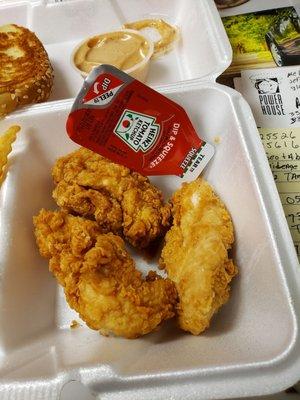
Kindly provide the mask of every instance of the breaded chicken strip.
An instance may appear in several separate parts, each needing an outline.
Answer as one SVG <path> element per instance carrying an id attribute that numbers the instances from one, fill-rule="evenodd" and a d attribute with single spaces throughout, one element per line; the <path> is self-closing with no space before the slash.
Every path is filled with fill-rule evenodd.
<path id="1" fill-rule="evenodd" d="M 95 218 L 103 233 L 113 232 L 117 234 L 122 232 L 123 215 L 121 207 L 118 201 L 113 198 L 106 192 L 101 192 L 100 190 L 86 189 L 76 184 L 70 184 L 62 180 L 57 185 L 53 192 L 53 197 L 60 208 L 68 213 L 74 213 L 87 218 Z"/>
<path id="2" fill-rule="evenodd" d="M 69 192 L 62 193 L 64 199 L 62 199 L 60 187 L 54 191 L 54 197 L 58 204 L 71 211 L 81 215 L 86 215 L 90 213 L 83 212 L 77 207 L 78 201 L 74 198 L 73 193 L 74 189 L 80 197 L 78 186 L 82 193 L 82 197 L 86 198 L 91 196 L 85 194 L 88 189 L 101 192 L 103 196 L 108 196 L 108 200 L 113 205 L 116 200 L 119 204 L 122 211 L 122 228 L 124 237 L 134 246 L 142 248 L 147 247 L 149 243 L 164 233 L 165 229 L 169 226 L 170 212 L 170 206 L 163 203 L 162 194 L 155 186 L 151 184 L 147 178 L 123 166 L 116 164 L 97 154 L 85 148 L 81 148 L 74 152 L 57 160 L 55 164 L 52 172 L 55 184 L 63 182 L 72 185 L 77 185 L 75 190 L 73 186 Z M 115 210 L 107 211 L 109 224 L 111 219 L 119 221 L 119 213 L 115 214 Z M 92 201 L 94 209 L 95 220 L 99 221 L 96 216 L 96 212 L 100 212 L 101 208 Z M 113 228 L 112 232 L 117 232 Z"/>
<path id="3" fill-rule="evenodd" d="M 160 263 L 166 270 L 170 279 L 175 283 L 179 298 L 178 310 L 178 320 L 181 328 L 195 335 L 199 334 L 207 328 L 214 313 L 228 300 L 230 288 L 229 283 L 237 273 L 237 268 L 229 258 L 227 253 L 234 241 L 233 228 L 232 222 L 229 214 L 221 200 L 215 195 L 209 184 L 202 179 L 198 179 L 185 185 L 174 194 L 172 201 L 173 205 L 173 225 L 166 236 Z"/>
<path id="4" fill-rule="evenodd" d="M 134 262 L 126 250 L 123 240 L 112 233 L 102 234 L 99 226 L 96 222 L 77 217 L 71 216 L 61 211 L 57 212 L 41 210 L 38 216 L 34 217 L 35 233 L 37 243 L 42 256 L 50 259 L 49 267 L 59 282 L 64 288 L 66 298 L 71 308 L 77 311 L 90 328 L 98 330 L 103 334 L 111 334 L 128 338 L 135 338 L 153 331 L 166 319 L 173 317 L 177 296 L 174 284 L 168 279 L 163 279 L 151 271 L 145 279 L 135 267 Z"/>

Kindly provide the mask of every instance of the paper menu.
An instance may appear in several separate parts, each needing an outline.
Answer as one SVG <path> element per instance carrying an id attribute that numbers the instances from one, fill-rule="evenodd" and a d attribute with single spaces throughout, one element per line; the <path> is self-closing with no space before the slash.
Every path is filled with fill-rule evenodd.
<path id="1" fill-rule="evenodd" d="M 251 106 L 268 159 L 281 200 L 299 260 L 300 260 L 300 66 L 256 70 L 246 70 L 241 72 L 241 78 L 234 78 L 235 88 L 241 92 Z"/>

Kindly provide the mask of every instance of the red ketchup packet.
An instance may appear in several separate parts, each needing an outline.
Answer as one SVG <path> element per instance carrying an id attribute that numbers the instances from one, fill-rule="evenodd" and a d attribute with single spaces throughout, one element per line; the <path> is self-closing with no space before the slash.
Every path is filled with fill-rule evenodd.
<path id="1" fill-rule="evenodd" d="M 184 109 L 174 102 L 118 69 L 109 65 L 102 65 L 93 69 L 87 78 L 74 103 L 68 118 L 66 127 L 68 134 L 73 141 L 117 163 L 122 164 L 144 175 L 178 175 L 184 181 L 190 181 L 197 177 L 214 154 L 214 147 L 200 139 L 195 130 Z"/>

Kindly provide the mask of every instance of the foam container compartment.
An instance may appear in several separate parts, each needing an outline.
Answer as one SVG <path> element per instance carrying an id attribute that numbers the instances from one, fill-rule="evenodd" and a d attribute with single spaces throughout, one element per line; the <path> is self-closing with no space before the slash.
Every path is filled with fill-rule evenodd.
<path id="1" fill-rule="evenodd" d="M 67 0 L 60 2 L 41 0 L 11 0 L 0 3 L 0 25 L 14 23 L 25 26 L 34 31 L 44 45 L 48 53 L 55 71 L 54 89 L 50 100 L 55 100 L 76 97 L 84 79 L 74 69 L 70 68 L 70 57 L 73 50 L 81 41 L 88 37 L 101 33 L 118 30 L 124 23 L 146 18 L 161 18 L 180 27 L 181 37 L 179 42 L 171 52 L 151 62 L 146 83 L 151 86 L 158 86 L 196 80 L 200 78 L 215 79 L 230 64 L 231 56 L 231 49 L 222 25 L 219 20 L 218 12 L 211 0 L 138 0 L 71 0 Z"/>
<path id="2" fill-rule="evenodd" d="M 171 320 L 158 331 L 135 340 L 103 337 L 83 324 L 76 329 L 70 329 L 71 320 L 80 318 L 66 304 L 62 290 L 48 271 L 47 262 L 39 256 L 33 234 L 32 217 L 42 208 L 56 208 L 51 196 L 53 186 L 50 172 L 55 159 L 78 147 L 66 136 L 65 122 L 73 100 L 68 99 L 31 106 L 14 113 L 0 122 L 0 131 L 15 123 L 23 126 L 11 154 L 8 172 L 0 193 L 0 400 L 57 400 L 63 385 L 75 379 L 86 385 L 103 400 L 192 400 L 242 397 L 275 393 L 295 383 L 300 376 L 299 344 L 300 277 L 298 261 L 269 166 L 249 107 L 241 95 L 231 89 L 215 83 L 213 79 L 227 67 L 231 56 L 219 17 L 212 1 L 155 0 L 135 1 L 76 0 L 55 4 L 36 2 L 6 2 L 0 6 L 0 23 L 14 22 L 26 25 L 35 30 L 46 44 L 57 75 L 56 85 L 66 80 L 60 95 L 56 86 L 56 99 L 75 95 L 82 81 L 67 64 L 68 52 L 87 33 L 96 33 L 98 25 L 104 31 L 121 24 L 125 19 L 139 19 L 149 15 L 161 16 L 180 26 L 183 33 L 181 46 L 160 63 L 174 63 L 174 70 L 170 74 L 170 84 L 158 89 L 183 106 L 187 111 L 199 135 L 211 143 L 218 137 L 215 155 L 203 174 L 225 202 L 233 218 L 236 238 L 233 254 L 240 271 L 232 286 L 232 295 L 229 301 L 214 318 L 210 328 L 203 334 L 197 337 L 180 332 Z M 171 176 L 152 178 L 167 196 L 176 189 L 175 181 Z M 139 269 L 147 270 L 156 266 L 136 257 Z M 192 49 L 185 39 L 195 33 L 197 48 Z M 160 84 L 164 81 L 158 71 L 151 83 Z M 185 54 L 180 65 L 179 53 Z M 85 8 L 86 22 L 81 18 Z"/>

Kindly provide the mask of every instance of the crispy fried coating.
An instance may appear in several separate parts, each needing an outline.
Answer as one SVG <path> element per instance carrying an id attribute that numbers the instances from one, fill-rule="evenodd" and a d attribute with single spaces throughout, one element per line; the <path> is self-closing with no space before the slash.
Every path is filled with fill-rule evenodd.
<path id="1" fill-rule="evenodd" d="M 9 127 L 4 133 L 0 135 L 0 184 L 2 183 L 5 173 L 4 171 L 8 161 L 8 157 L 12 150 L 12 145 L 15 141 L 17 137 L 17 134 L 21 128 L 17 125 L 12 125 L 14 126 Z"/>
<path id="2" fill-rule="evenodd" d="M 84 217 L 90 218 L 94 217 L 101 229 L 102 233 L 106 233 L 110 232 L 118 234 L 122 232 L 122 227 L 123 217 L 122 210 L 118 201 L 113 198 L 106 192 L 102 192 L 98 190 L 90 189 L 86 189 L 76 184 L 70 184 L 62 180 L 57 185 L 53 192 L 53 197 L 58 205 L 63 210 L 69 213 L 74 213 Z"/>
<path id="3" fill-rule="evenodd" d="M 190 183 L 185 184 L 174 195 L 172 199 L 173 207 L 173 225 L 165 237 L 165 245 L 163 249 L 160 264 L 167 272 L 170 279 L 175 283 L 179 298 L 178 309 L 178 321 L 181 328 L 195 335 L 199 334 L 207 328 L 213 315 L 228 300 L 230 288 L 229 283 L 237 273 L 237 268 L 228 257 L 228 251 L 234 242 L 233 225 L 229 214 L 221 200 L 216 196 L 208 183 L 202 179 L 198 179 Z"/>
<path id="4" fill-rule="evenodd" d="M 177 296 L 175 285 L 168 279 L 163 279 L 151 271 L 145 279 L 135 267 L 134 262 L 126 250 L 124 242 L 120 237 L 111 233 L 102 234 L 101 229 L 96 222 L 69 215 L 62 211 L 50 211 L 42 210 L 34 219 L 36 241 L 42 256 L 50 259 L 49 268 L 64 288 L 66 298 L 71 308 L 77 311 L 90 328 L 97 330 L 106 335 L 111 334 L 128 338 L 135 338 L 153 331 L 166 319 L 173 317 Z"/>
<path id="5" fill-rule="evenodd" d="M 55 183 L 60 184 L 64 182 L 72 186 L 69 192 L 58 189 L 54 190 L 54 197 L 58 204 L 63 204 L 63 207 L 80 215 L 87 215 L 94 214 L 96 220 L 101 224 L 102 218 L 97 218 L 96 212 L 100 212 L 102 206 L 96 206 L 103 203 L 103 199 L 94 201 L 90 198 L 96 198 L 95 191 L 101 192 L 111 204 L 112 210 L 108 211 L 109 207 L 105 209 L 109 222 L 111 217 L 114 221 L 119 220 L 119 211 L 115 205 L 118 201 L 122 211 L 122 229 L 124 237 L 135 247 L 143 248 L 148 246 L 150 242 L 161 236 L 169 225 L 170 213 L 170 206 L 163 203 L 162 192 L 149 182 L 149 179 L 123 166 L 116 164 L 97 154 L 85 148 L 81 148 L 72 153 L 57 160 L 53 168 L 52 174 Z M 78 206 L 78 201 L 80 197 L 87 199 L 89 204 L 94 204 L 87 211 Z M 85 193 L 93 188 L 93 192 Z"/>

